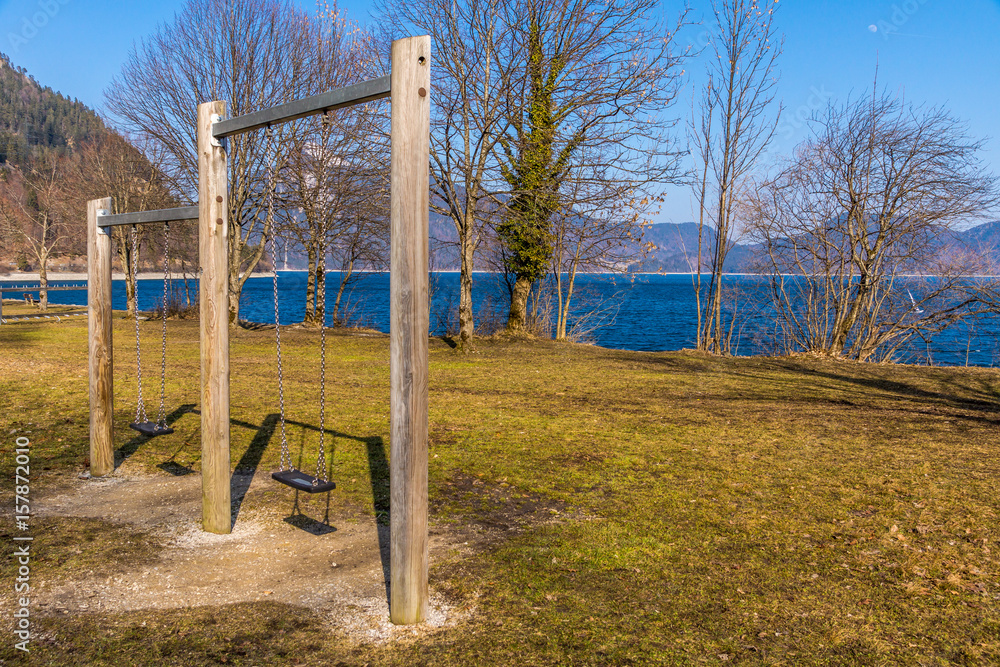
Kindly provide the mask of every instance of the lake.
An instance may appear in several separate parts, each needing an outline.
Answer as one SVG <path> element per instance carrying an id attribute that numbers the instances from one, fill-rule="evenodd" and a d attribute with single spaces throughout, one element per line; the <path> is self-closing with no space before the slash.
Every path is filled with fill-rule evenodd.
<path id="1" fill-rule="evenodd" d="M 583 336 L 586 341 L 607 348 L 648 351 L 676 350 L 693 347 L 696 322 L 694 294 L 691 275 L 638 275 L 633 276 L 579 275 L 571 322 L 592 328 L 580 317 L 588 312 L 603 311 L 592 324 L 601 324 Z M 1000 360 L 1000 315 L 990 315 L 934 335 L 928 342 L 918 341 L 900 355 L 899 362 L 945 365 L 996 366 Z M 344 295 L 350 323 L 388 332 L 389 322 L 389 276 L 385 273 L 361 274 Z M 450 272 L 431 274 L 432 307 L 430 321 L 434 336 L 457 329 L 459 274 Z M 505 316 L 505 288 L 496 274 L 475 273 L 473 293 L 477 324 L 501 325 Z M 279 308 L 282 325 L 301 321 L 305 311 L 306 271 L 284 271 L 279 273 Z M 241 318 L 264 323 L 274 323 L 271 277 L 255 277 L 248 279 L 241 301 Z M 770 352 L 760 333 L 767 323 L 750 320 L 739 333 L 737 350 L 741 354 L 757 354 Z M 154 309 L 162 296 L 162 280 L 140 280 L 140 310 Z M 85 305 L 86 292 L 50 292 L 50 303 Z M 113 308 L 125 310 L 125 282 L 113 281 Z M 334 292 L 329 295 L 331 304 L 340 275 L 331 271 L 328 280 Z M 189 280 L 188 287 L 192 295 L 196 294 L 196 280 Z M 183 281 L 174 280 L 174 289 L 183 290 Z M 726 279 L 740 281 L 739 275 Z"/>

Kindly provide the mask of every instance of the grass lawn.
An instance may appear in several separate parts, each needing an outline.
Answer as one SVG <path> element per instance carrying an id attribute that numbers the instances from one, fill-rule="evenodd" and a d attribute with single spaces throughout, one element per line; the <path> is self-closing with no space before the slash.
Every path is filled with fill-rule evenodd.
<path id="1" fill-rule="evenodd" d="M 996 370 L 877 366 L 804 358 L 711 358 L 692 353 L 638 353 L 547 342 L 482 342 L 466 355 L 435 339 L 430 346 L 430 495 L 433 526 L 481 525 L 500 535 L 470 555 L 431 564 L 431 590 L 472 611 L 458 625 L 389 642 L 359 642 L 330 628 L 312 609 L 264 601 L 181 609 L 34 617 L 44 631 L 32 644 L 31 665 L 644 665 L 648 664 L 925 665 L 1000 663 L 1000 374 Z M 86 320 L 0 326 L 0 432 L 6 453 L 22 433 L 32 440 L 32 495 L 45 497 L 84 470 L 88 449 Z M 388 442 L 388 337 L 333 334 L 329 344 L 328 423 L 343 435 L 335 440 L 332 514 L 387 513 L 387 487 L 373 483 L 371 448 Z M 128 525 L 54 517 L 38 523 L 33 577 L 50 582 L 111 563 L 124 568 L 155 558 L 159 546 Z M 272 331 L 239 330 L 232 335 L 232 464 L 266 471 L 278 468 L 277 437 L 262 451 L 253 451 L 255 430 L 277 410 Z M 289 416 L 300 423 L 318 424 L 316 332 L 290 328 L 282 333 Z M 198 335 L 196 322 L 171 322 L 167 411 L 194 409 L 198 395 Z M 119 453 L 152 475 L 164 475 L 165 462 L 199 470 L 198 418 L 184 415 L 176 433 Z M 134 411 L 134 352 L 129 321 L 115 319 L 117 443 L 124 446 Z M 316 455 L 313 431 L 291 429 L 292 454 L 305 469 Z M 0 502 L 13 505 L 14 461 L 3 456 Z M 154 360 L 160 324 L 143 322 L 144 353 Z M 10 634 L 0 644 L 0 662 L 16 659 Z M 3 582 L 12 581 L 16 567 L 9 558 L 0 565 Z M 146 369 L 147 401 L 159 383 L 151 366 Z M 14 526 L 5 519 L 3 541 L 10 546 Z"/>

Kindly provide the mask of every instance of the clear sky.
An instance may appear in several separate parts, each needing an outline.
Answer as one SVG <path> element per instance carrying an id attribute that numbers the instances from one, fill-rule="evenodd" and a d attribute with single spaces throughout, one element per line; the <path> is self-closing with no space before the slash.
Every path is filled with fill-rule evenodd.
<path id="1" fill-rule="evenodd" d="M 869 90 L 877 65 L 881 84 L 912 102 L 946 106 L 954 114 L 968 121 L 972 135 L 989 139 L 985 156 L 989 170 L 1000 172 L 1000 87 L 997 82 L 1000 71 L 1000 0 L 781 0 L 776 20 L 785 37 L 778 94 L 787 109 L 774 150 L 786 153 L 808 133 L 803 118 L 830 99 L 841 101 Z M 113 2 L 104 0 L 0 0 L 0 49 L 42 83 L 102 111 L 104 89 L 121 66 L 134 42 L 155 31 L 158 24 L 172 20 L 183 0 L 137 0 Z M 660 220 L 679 222 L 693 219 L 687 194 L 676 190 L 671 192 Z M 367 23 L 370 4 L 362 0 L 340 3 L 350 17 Z M 698 80 L 699 65 L 691 63 L 689 93 Z M 690 0 L 697 14 L 703 15 L 709 0 Z M 682 3 L 665 0 L 664 11 L 673 16 Z M 684 34 L 684 40 L 698 41 L 698 29 Z M 690 108 L 686 98 L 675 112 Z M 309 0 L 299 0 L 305 8 L 316 6 Z"/>

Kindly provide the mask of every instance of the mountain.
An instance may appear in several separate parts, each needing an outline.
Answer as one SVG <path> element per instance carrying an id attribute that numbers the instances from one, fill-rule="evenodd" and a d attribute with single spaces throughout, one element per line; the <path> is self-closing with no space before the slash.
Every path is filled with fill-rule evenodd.
<path id="1" fill-rule="evenodd" d="M 696 262 L 698 243 L 698 224 L 691 222 L 678 224 L 670 223 L 654 224 L 645 230 L 641 244 L 653 243 L 655 247 L 644 261 L 630 266 L 630 270 L 642 272 L 691 273 Z M 457 233 L 451 219 L 431 211 L 429 222 L 429 230 L 432 265 L 435 270 L 458 270 L 460 266 L 457 242 Z M 752 255 L 752 247 L 738 244 L 730 252 L 725 265 L 726 271 L 732 273 L 744 272 L 748 269 Z M 714 229 L 706 228 L 703 247 L 708 248 L 714 239 Z M 481 256 L 476 257 L 476 268 L 481 270 L 485 267 Z M 635 254 L 640 254 L 640 244 L 636 243 Z M 707 266 L 707 260 L 703 258 L 703 266 Z"/>
<path id="2" fill-rule="evenodd" d="M 698 247 L 698 224 L 693 222 L 684 223 L 663 223 L 655 224 L 647 228 L 643 236 L 643 242 L 654 245 L 647 258 L 632 268 L 642 272 L 689 273 L 693 272 L 697 263 Z M 747 272 L 753 253 L 753 247 L 746 245 L 735 245 L 728 254 L 724 268 L 727 273 Z M 702 268 L 707 271 L 708 259 L 706 255 L 714 243 L 715 230 L 711 227 L 706 226 L 702 241 Z"/>
<path id="3" fill-rule="evenodd" d="M 72 150 L 83 142 L 93 138 L 105 130 L 105 125 L 96 112 L 77 100 L 71 99 L 40 84 L 22 68 L 14 66 L 6 55 L 0 54 L 0 163 L 23 164 L 32 156 L 46 150 Z"/>
<path id="4" fill-rule="evenodd" d="M 995 260 L 1000 258 L 1000 221 L 994 221 L 978 225 L 957 233 L 957 237 L 970 247 L 976 249 L 981 249 L 987 251 Z"/>
<path id="5" fill-rule="evenodd" d="M 645 261 L 634 267 L 637 271 L 674 273 L 691 273 L 696 263 L 698 243 L 698 224 L 691 222 L 654 224 L 646 230 L 642 241 L 654 243 L 655 247 Z M 961 231 L 954 231 L 952 245 L 963 247 L 976 251 L 984 250 L 994 266 L 1000 267 L 1000 221 L 984 223 Z M 724 267 L 726 273 L 748 272 L 756 246 L 738 244 L 733 247 L 728 256 Z M 706 227 L 703 248 L 710 248 L 714 240 L 714 229 Z M 703 258 L 703 268 L 708 262 Z M 940 243 L 948 243 L 943 238 Z"/>

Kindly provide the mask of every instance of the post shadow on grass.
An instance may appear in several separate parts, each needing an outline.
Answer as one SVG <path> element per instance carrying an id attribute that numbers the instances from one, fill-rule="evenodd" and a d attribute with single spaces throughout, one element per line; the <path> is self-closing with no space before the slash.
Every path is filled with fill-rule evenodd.
<path id="1" fill-rule="evenodd" d="M 856 377 L 845 374 L 840 374 L 830 371 L 809 368 L 807 370 L 811 376 L 857 385 L 869 390 L 881 391 L 925 403 L 935 402 L 954 408 L 981 414 L 967 415 L 955 414 L 955 418 L 992 424 L 998 423 L 990 416 L 997 411 L 997 401 L 981 390 L 970 387 L 957 386 L 956 389 L 979 395 L 981 398 L 964 397 L 954 393 L 929 390 L 902 382 L 874 377 Z M 786 367 L 801 371 L 801 366 L 797 367 L 786 365 Z"/>
<path id="2" fill-rule="evenodd" d="M 281 416 L 275 412 L 266 416 L 258 427 L 253 439 L 237 464 L 231 476 L 231 521 L 234 528 L 243 502 L 265 452 L 274 434 Z M 253 425 L 232 419 L 231 423 L 254 429 Z"/>
<path id="3" fill-rule="evenodd" d="M 119 467 L 130 457 L 144 444 L 152 438 L 138 433 L 137 435 L 124 444 L 114 452 L 114 465 L 116 470 Z M 166 414 L 165 419 L 167 426 L 171 426 L 184 415 L 195 412 L 195 404 L 183 404 L 167 415 Z"/>
<path id="4" fill-rule="evenodd" d="M 370 478 L 381 562 L 383 571 L 387 600 L 390 600 L 390 514 L 391 509 L 390 476 L 390 470 L 383 439 L 379 435 L 362 439 L 366 445 L 369 464 Z"/>

